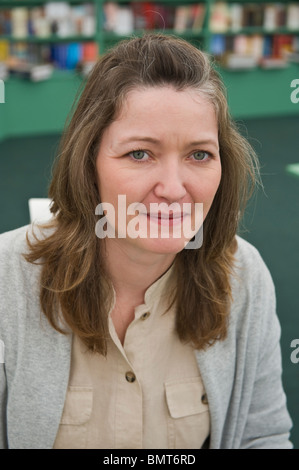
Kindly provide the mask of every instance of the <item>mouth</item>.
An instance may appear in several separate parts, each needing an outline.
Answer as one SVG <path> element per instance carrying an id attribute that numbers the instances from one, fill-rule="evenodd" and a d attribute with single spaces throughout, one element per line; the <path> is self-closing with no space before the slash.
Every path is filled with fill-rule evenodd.
<path id="1" fill-rule="evenodd" d="M 150 222 L 158 223 L 160 225 L 180 225 L 187 216 L 190 216 L 190 214 L 184 213 L 148 213 L 143 215 L 146 215 Z"/>
<path id="2" fill-rule="evenodd" d="M 146 214 L 150 217 L 165 219 L 179 219 L 183 217 L 184 217 L 184 215 L 183 213 L 171 214 L 172 213 L 166 214 L 161 213 L 155 214 L 149 213 L 151 214 Z"/>

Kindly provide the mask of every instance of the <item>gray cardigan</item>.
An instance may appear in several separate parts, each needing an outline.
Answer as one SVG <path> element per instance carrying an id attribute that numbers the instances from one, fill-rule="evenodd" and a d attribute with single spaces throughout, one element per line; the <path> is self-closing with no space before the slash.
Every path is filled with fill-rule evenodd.
<path id="1" fill-rule="evenodd" d="M 289 438 L 289 432 L 292 424 L 286 406 L 286 400 L 281 381 L 280 327 L 275 311 L 275 294 L 272 279 L 257 250 L 247 242 L 238 237 L 236 276 L 232 278 L 234 302 L 231 309 L 228 336 L 224 341 L 219 341 L 205 351 L 195 351 L 208 398 L 211 420 L 210 449 L 266 448 L 292 448 Z M 39 267 L 26 262 L 20 254 L 26 251 L 25 234 L 28 227 L 24 227 L 0 235 L 0 340 L 5 344 L 5 354 L 0 357 L 0 448 L 43 449 L 52 448 L 61 418 L 69 376 L 71 351 L 71 335 L 62 335 L 53 329 L 41 312 L 39 301 Z"/>

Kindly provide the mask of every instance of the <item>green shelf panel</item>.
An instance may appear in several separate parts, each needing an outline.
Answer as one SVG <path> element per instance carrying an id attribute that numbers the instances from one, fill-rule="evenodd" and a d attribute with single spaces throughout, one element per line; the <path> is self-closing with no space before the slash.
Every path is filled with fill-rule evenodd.
<path id="1" fill-rule="evenodd" d="M 299 64 L 290 64 L 286 69 L 264 69 L 258 68 L 247 71 L 232 71 L 218 68 L 218 71 L 222 77 L 227 89 L 229 106 L 233 117 L 238 118 L 263 117 L 285 115 L 299 115 L 299 104 L 292 103 L 290 97 L 293 90 L 290 86 L 291 82 L 294 78 L 299 78 Z"/>
<path id="2" fill-rule="evenodd" d="M 0 104 L 0 138 L 38 134 L 60 133 L 63 127 L 82 80 L 80 76 L 70 72 L 56 71 L 51 79 L 47 81 L 35 83 L 15 78 L 8 80 L 5 84 L 5 103 Z M 249 71 L 230 71 L 218 68 L 219 73 L 222 77 L 227 88 L 229 106 L 232 115 L 235 119 L 239 119 L 284 115 L 299 115 L 299 105 L 291 102 L 290 95 L 293 90 L 290 86 L 292 80 L 299 76 L 299 65 L 291 64 L 288 68 L 280 70 L 268 70 L 256 69 Z"/>
<path id="3" fill-rule="evenodd" d="M 66 119 L 71 110 L 72 104 L 77 94 L 80 85 L 82 81 L 80 77 L 72 73 L 60 72 L 56 72 L 50 80 L 36 83 L 15 78 L 5 82 L 5 103 L 0 105 L 0 138 L 42 134 L 61 133 Z"/>
<path id="4" fill-rule="evenodd" d="M 5 85 L 5 94 L 6 102 L 0 105 L 0 139 L 5 137 L 35 134 L 61 132 L 82 79 L 71 72 L 55 71 L 52 78 L 46 82 L 33 83 L 15 78 L 8 79 Z M 290 86 L 292 80 L 299 77 L 299 64 L 291 64 L 286 69 L 268 70 L 258 68 L 248 71 L 232 71 L 218 68 L 227 88 L 229 105 L 233 117 L 237 119 L 299 114 L 299 105 L 291 102 L 290 95 L 293 90 Z M 97 30 L 95 35 L 89 37 L 75 36 L 62 38 L 55 36 L 44 38 L 29 37 L 25 38 L 6 38 L 13 42 L 50 43 L 96 41 L 99 45 L 102 54 L 119 41 L 127 37 L 104 31 L 102 27 L 103 18 L 102 11 L 104 0 L 68 0 L 72 4 L 95 3 L 97 10 Z M 202 3 L 206 3 L 206 15 L 202 31 L 186 31 L 180 34 L 176 34 L 173 30 L 161 30 L 162 33 L 178 35 L 206 51 L 212 34 L 208 26 L 211 6 L 215 0 L 157 0 L 157 3 L 179 6 L 178 5 Z M 280 28 L 273 31 L 267 31 L 263 28 L 245 28 L 237 32 L 227 31 L 227 35 L 243 33 L 248 34 L 299 34 L 299 30 L 297 31 Z M 47 0 L 0 0 L 0 8 L 4 7 L 9 8 L 20 6 L 30 7 L 47 3 Z M 239 0 L 242 4 L 260 2 L 260 0 Z M 126 0 L 119 0 L 114 2 L 124 5 L 130 3 Z M 135 31 L 132 35 L 139 36 L 142 31 Z M 266 0 L 262 3 L 272 3 L 272 0 Z M 134 0 L 135 3 L 142 0 Z M 227 0 L 233 2 L 236 0 Z"/>

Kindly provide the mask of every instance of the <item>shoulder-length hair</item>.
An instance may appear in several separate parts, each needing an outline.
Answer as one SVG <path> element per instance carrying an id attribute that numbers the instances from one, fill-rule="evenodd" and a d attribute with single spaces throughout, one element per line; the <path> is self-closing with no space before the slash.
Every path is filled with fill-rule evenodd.
<path id="1" fill-rule="evenodd" d="M 222 175 L 221 182 L 204 224 L 203 244 L 199 249 L 183 250 L 177 254 L 174 265 L 176 285 L 169 303 L 176 306 L 176 328 L 180 339 L 185 342 L 191 342 L 195 348 L 202 349 L 226 337 L 231 298 L 231 277 L 233 270 L 236 233 L 240 216 L 256 182 L 258 165 L 256 156 L 250 145 L 239 133 L 229 114 L 225 89 L 207 54 L 182 39 L 160 34 L 147 34 L 140 38 L 133 38 L 119 43 L 99 59 L 91 73 L 63 135 L 49 190 L 49 196 L 53 201 L 51 210 L 55 215 L 52 230 L 47 236 L 28 241 L 30 249 L 26 258 L 30 263 L 42 263 L 40 297 L 42 310 L 53 327 L 63 333 L 67 332 L 60 320 L 75 334 L 79 336 L 90 350 L 106 355 L 108 334 L 107 313 L 111 305 L 112 289 L 108 274 L 104 269 L 101 253 L 101 241 L 95 235 L 96 216 L 95 209 L 100 202 L 95 173 L 95 164 L 103 132 L 118 115 L 129 91 L 146 87 L 171 86 L 178 90 L 195 89 L 213 105 L 217 115 Z"/>

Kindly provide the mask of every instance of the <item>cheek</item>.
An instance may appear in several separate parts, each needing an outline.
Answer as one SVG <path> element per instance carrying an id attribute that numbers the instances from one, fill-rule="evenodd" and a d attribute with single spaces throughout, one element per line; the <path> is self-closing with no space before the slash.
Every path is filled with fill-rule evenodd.
<path id="1" fill-rule="evenodd" d="M 201 183 L 197 183 L 197 185 L 194 190 L 195 198 L 197 202 L 201 202 L 207 204 L 211 203 L 218 189 L 221 179 L 221 172 L 218 172 L 212 175 L 206 175 L 206 177 L 202 178 Z"/>
<path id="2" fill-rule="evenodd" d="M 99 157 L 97 157 L 95 168 L 95 169 L 96 182 L 98 189 L 99 194 L 102 186 L 102 182 L 103 178 L 101 166 L 99 163 Z"/>
<path id="3" fill-rule="evenodd" d="M 209 188 L 210 194 L 211 192 L 211 196 L 213 199 L 219 187 L 221 180 L 221 169 L 220 169 L 210 183 Z"/>
<path id="4" fill-rule="evenodd" d="M 133 202 L 141 202 L 142 198 L 142 191 L 140 191 L 140 185 L 135 183 L 136 184 L 132 184 L 132 178 L 120 176 L 120 173 L 117 168 L 113 168 L 106 166 L 101 170 L 101 165 L 97 165 L 97 181 L 98 191 L 100 196 L 101 202 L 109 202 L 117 205 L 118 196 L 126 196 L 127 205 Z"/>
<path id="5" fill-rule="evenodd" d="M 100 196 L 102 202 L 108 202 L 114 197 L 116 190 L 118 186 L 117 176 L 117 172 L 113 171 L 110 166 L 103 162 L 98 161 L 96 165 L 96 176 L 98 189 Z"/>

